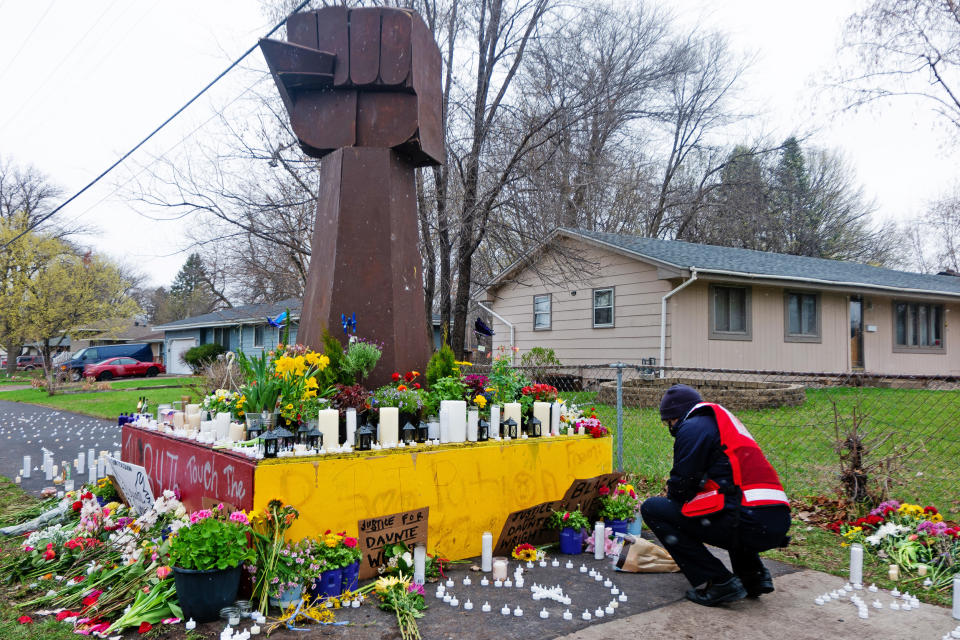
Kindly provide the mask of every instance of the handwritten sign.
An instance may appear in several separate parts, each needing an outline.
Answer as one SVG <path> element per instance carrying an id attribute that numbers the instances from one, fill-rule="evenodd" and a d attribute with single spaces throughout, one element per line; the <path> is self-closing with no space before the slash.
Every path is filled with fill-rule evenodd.
<path id="1" fill-rule="evenodd" d="M 508 556 L 518 544 L 525 543 L 536 545 L 545 544 L 556 540 L 557 532 L 547 526 L 553 511 L 581 509 L 588 518 L 594 518 L 599 508 L 599 490 L 601 486 L 612 487 L 622 475 L 618 473 L 610 473 L 587 479 L 576 479 L 561 499 L 541 503 L 509 514 L 495 546 L 494 555 Z"/>
<path id="2" fill-rule="evenodd" d="M 427 544 L 429 506 L 423 508 L 371 518 L 358 520 L 359 544 L 362 554 L 359 574 L 361 579 L 371 578 L 377 575 L 377 567 L 385 564 L 384 549 L 387 545 L 403 542 L 412 550 L 415 544 Z"/>
<path id="3" fill-rule="evenodd" d="M 108 475 L 111 477 L 118 492 L 131 509 L 138 514 L 145 514 L 154 505 L 154 498 L 149 477 L 144 467 L 124 462 L 115 458 L 107 458 L 109 469 Z"/>

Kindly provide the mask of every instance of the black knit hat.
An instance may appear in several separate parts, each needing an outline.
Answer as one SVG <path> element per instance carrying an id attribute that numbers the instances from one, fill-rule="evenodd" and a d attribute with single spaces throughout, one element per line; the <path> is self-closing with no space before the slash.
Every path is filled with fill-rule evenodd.
<path id="1" fill-rule="evenodd" d="M 696 390 L 689 386 L 681 384 L 677 384 L 669 388 L 665 393 L 660 404 L 660 413 L 662 421 L 675 418 L 684 418 L 691 409 L 697 404 L 702 402 L 702 398 Z"/>

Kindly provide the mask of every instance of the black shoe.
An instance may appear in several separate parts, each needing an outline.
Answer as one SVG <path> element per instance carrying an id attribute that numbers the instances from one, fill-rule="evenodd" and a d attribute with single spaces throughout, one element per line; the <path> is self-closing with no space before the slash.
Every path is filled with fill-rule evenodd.
<path id="1" fill-rule="evenodd" d="M 719 583 L 712 583 L 708 582 L 705 586 L 698 589 L 688 589 L 685 596 L 690 600 L 698 604 L 706 606 L 716 606 L 724 603 L 733 602 L 745 598 L 748 594 L 741 581 L 738 577 L 733 576 L 725 582 Z"/>
<path id="2" fill-rule="evenodd" d="M 738 576 L 747 592 L 748 597 L 756 598 L 761 595 L 773 592 L 774 588 L 772 577 L 768 570 L 765 566 L 761 571 L 748 575 L 742 575 Z"/>

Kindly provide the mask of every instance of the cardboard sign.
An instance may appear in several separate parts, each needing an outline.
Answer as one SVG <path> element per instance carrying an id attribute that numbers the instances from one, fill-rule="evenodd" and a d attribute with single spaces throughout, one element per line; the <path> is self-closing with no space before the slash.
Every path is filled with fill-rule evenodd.
<path id="1" fill-rule="evenodd" d="M 622 474 L 618 473 L 610 473 L 587 479 L 576 479 L 561 499 L 542 503 L 509 514 L 503 527 L 494 549 L 494 555 L 509 557 L 513 549 L 521 543 L 528 543 L 536 546 L 555 541 L 558 533 L 547 525 L 553 511 L 580 509 L 589 519 L 593 519 L 599 509 L 599 490 L 601 486 L 613 487 Z"/>
<path id="2" fill-rule="evenodd" d="M 365 579 L 377 576 L 377 567 L 386 564 L 384 556 L 384 546 L 404 542 L 412 550 L 416 543 L 427 545 L 429 507 L 428 507 L 371 518 L 358 520 L 359 538 L 359 546 L 362 553 L 359 578 Z"/>
<path id="3" fill-rule="evenodd" d="M 149 477 L 144 467 L 127 463 L 112 457 L 107 457 L 109 468 L 108 473 L 118 492 L 127 505 L 138 514 L 142 515 L 154 505 L 154 498 Z"/>

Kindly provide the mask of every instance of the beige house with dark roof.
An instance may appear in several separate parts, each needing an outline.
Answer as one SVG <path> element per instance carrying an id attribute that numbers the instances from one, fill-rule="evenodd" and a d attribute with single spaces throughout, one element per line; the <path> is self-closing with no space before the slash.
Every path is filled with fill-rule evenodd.
<path id="1" fill-rule="evenodd" d="M 540 248 L 511 265 L 484 289 L 478 300 L 493 313 L 494 347 L 510 347 L 511 325 L 515 343 L 521 353 L 535 346 L 551 347 L 563 363 L 603 364 L 618 361 L 637 363 L 650 358 L 667 366 L 820 373 L 864 372 L 915 375 L 960 375 L 960 325 L 949 322 L 960 313 L 960 277 L 899 271 L 855 263 L 571 229 L 557 229 Z"/>

